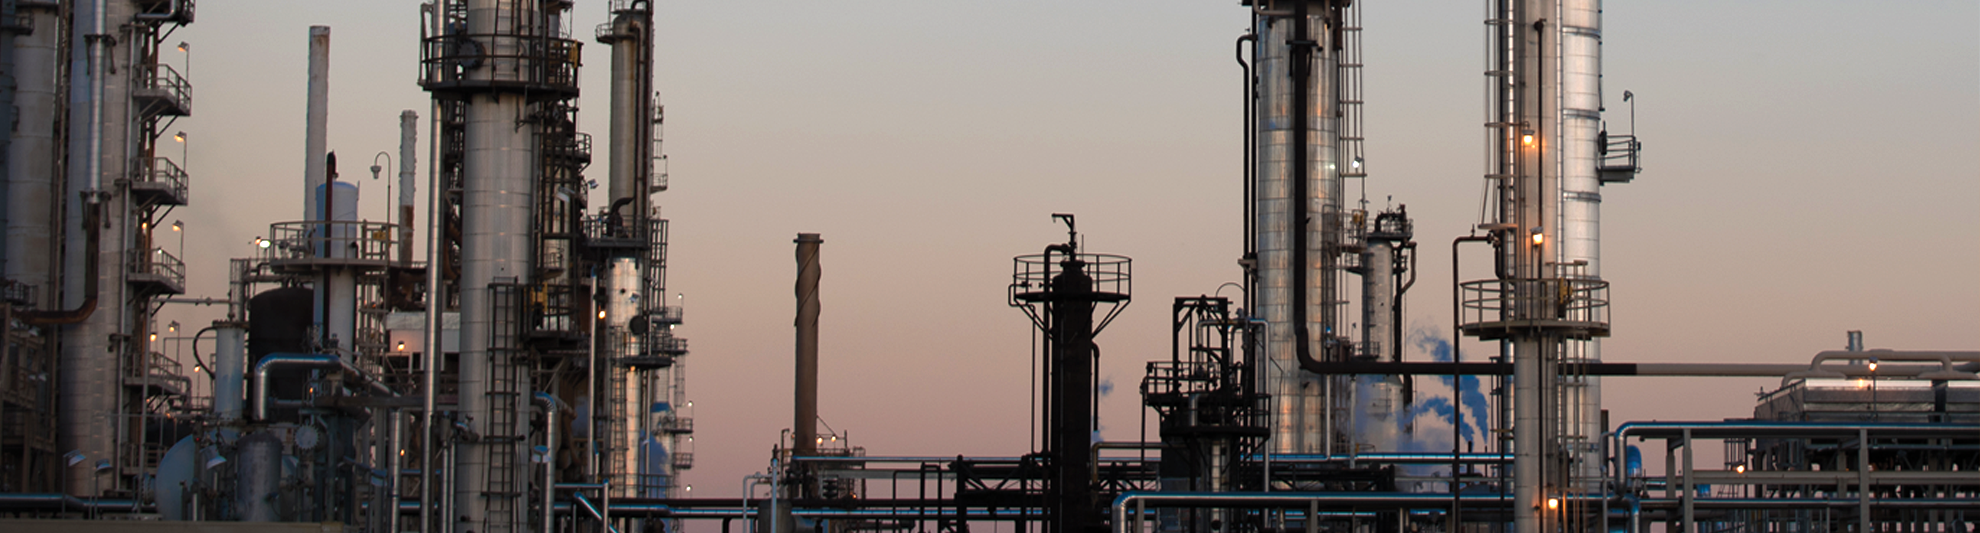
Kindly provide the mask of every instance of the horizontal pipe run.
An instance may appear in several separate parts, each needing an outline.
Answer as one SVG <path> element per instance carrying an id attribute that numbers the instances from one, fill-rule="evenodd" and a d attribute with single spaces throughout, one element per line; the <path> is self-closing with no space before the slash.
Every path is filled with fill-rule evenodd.
<path id="1" fill-rule="evenodd" d="M 0 493 L 0 511 L 11 512 L 39 512 L 50 511 L 67 512 L 71 511 L 80 512 L 88 511 L 105 512 L 126 511 L 136 513 L 147 513 L 156 512 L 155 504 L 143 503 L 128 499 L 94 498 L 83 498 L 59 493 Z"/>
<path id="2" fill-rule="evenodd" d="M 1812 509 L 1857 508 L 1863 503 L 1855 498 L 1837 499 L 1751 498 L 1699 498 L 1691 500 L 1690 505 L 1695 509 L 1728 510 L 1759 509 Z M 1980 500 L 1970 499 L 1929 499 L 1873 498 L 1868 505 L 1873 509 L 1948 510 L 1980 510 Z M 1679 510 L 1683 508 L 1683 498 L 1646 498 L 1639 501 L 1644 510 Z"/>
<path id="3" fill-rule="evenodd" d="M 251 415 L 254 420 L 262 421 L 267 419 L 269 375 L 274 369 L 286 367 L 341 370 L 346 381 L 365 386 L 378 395 L 392 397 L 398 396 L 390 388 L 375 380 L 339 356 L 322 354 L 270 353 L 256 364 L 253 374 Z"/>
<path id="4" fill-rule="evenodd" d="M 1558 372 L 1564 375 L 1674 377 L 1766 377 L 1779 378 L 1810 374 L 1843 377 L 1883 377 L 1888 378 L 1917 377 L 1948 370 L 1943 366 L 1917 365 L 1886 365 L 1873 372 L 1863 365 L 1830 365 L 1715 363 L 1585 363 L 1562 362 Z M 1303 370 L 1324 375 L 1419 375 L 1430 376 L 1475 375 L 1502 376 L 1511 374 L 1513 364 L 1484 362 L 1466 363 L 1440 362 L 1334 362 L 1308 361 L 1301 364 Z M 1973 379 L 1972 375 L 1960 379 Z"/>
<path id="5" fill-rule="evenodd" d="M 1273 454 L 1269 456 L 1270 462 L 1303 464 L 1316 463 L 1343 463 L 1348 462 L 1384 464 L 1449 464 L 1454 461 L 1451 453 L 1366 453 L 1352 456 L 1339 456 L 1292 454 Z M 1512 454 L 1474 454 L 1459 454 L 1455 461 L 1464 464 L 1502 464 L 1511 463 Z M 1254 454 L 1246 457 L 1247 461 L 1262 462 L 1267 459 L 1263 456 Z"/>

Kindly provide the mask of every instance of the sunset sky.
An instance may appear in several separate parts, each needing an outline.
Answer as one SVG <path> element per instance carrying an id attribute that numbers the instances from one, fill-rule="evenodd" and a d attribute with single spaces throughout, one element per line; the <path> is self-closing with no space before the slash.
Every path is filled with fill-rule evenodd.
<path id="1" fill-rule="evenodd" d="M 762 470 L 789 416 L 795 233 L 823 234 L 821 417 L 875 455 L 1016 455 L 1027 451 L 1030 323 L 1003 299 L 1012 258 L 1065 238 L 1049 213 L 1076 212 L 1089 251 L 1133 256 L 1135 301 L 1101 337 L 1102 377 L 1116 387 L 1101 405 L 1107 439 L 1133 439 L 1141 417 L 1136 391 L 1145 361 L 1167 357 L 1169 300 L 1238 280 L 1241 226 L 1241 77 L 1232 42 L 1247 29 L 1246 10 L 1235 1 L 761 1 L 659 2 L 657 83 L 666 108 L 672 190 L 656 197 L 673 223 L 669 289 L 684 294 L 698 466 L 684 477 L 702 497 L 737 496 L 745 474 Z M 1980 3 L 1958 1 L 1617 1 L 1606 6 L 1604 74 L 1611 131 L 1631 128 L 1622 90 L 1633 91 L 1645 170 L 1636 182 L 1604 189 L 1604 275 L 1612 284 L 1614 334 L 1603 351 L 1612 362 L 1807 362 L 1817 350 L 1842 348 L 1845 330 L 1864 330 L 1869 347 L 1980 350 Z M 418 5 L 412 0 L 202 2 L 196 23 L 167 38 L 191 43 L 190 59 L 169 50 L 161 62 L 191 67 L 196 113 L 174 126 L 189 133 L 192 203 L 170 215 L 186 223 L 191 296 L 226 296 L 226 258 L 247 256 L 270 222 L 300 219 L 307 26 L 332 25 L 330 147 L 350 162 L 397 150 L 397 115 L 405 108 L 428 114 L 429 98 L 416 84 Z M 1423 256 L 1406 311 L 1411 332 L 1449 336 L 1449 243 L 1478 221 L 1485 148 L 1483 2 L 1370 2 L 1365 3 L 1368 202 L 1408 204 Z M 1767 379 L 1609 379 L 1611 420 L 1713 420 L 1751 415 L 1753 393 L 1779 384 Z M 588 38 L 605 16 L 606 0 L 580 0 L 572 32 L 586 41 L 582 124 L 599 146 L 587 177 L 604 180 L 606 47 Z M 342 174 L 362 183 L 364 216 L 384 219 L 388 198 L 359 163 Z M 219 316 L 216 309 L 169 306 L 158 320 L 203 325 Z"/>

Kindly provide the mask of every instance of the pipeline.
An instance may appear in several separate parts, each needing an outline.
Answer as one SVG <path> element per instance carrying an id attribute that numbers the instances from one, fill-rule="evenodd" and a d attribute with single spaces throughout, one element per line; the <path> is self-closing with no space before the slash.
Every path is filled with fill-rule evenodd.
<path id="1" fill-rule="evenodd" d="M 75 308 L 67 310 L 36 311 L 19 311 L 16 316 L 30 325 L 67 325 L 80 323 L 91 317 L 96 309 L 99 298 L 99 284 L 100 256 L 99 249 L 101 229 L 99 222 L 101 205 L 92 201 L 84 201 L 83 226 L 86 239 L 85 268 L 82 277 L 84 296 Z"/>
<path id="2" fill-rule="evenodd" d="M 399 396 L 387 386 L 367 375 L 347 361 L 338 356 L 319 354 L 271 353 L 255 365 L 251 397 L 253 401 L 251 412 L 252 419 L 260 421 L 267 419 L 269 373 L 277 367 L 319 368 L 341 370 L 344 374 L 344 380 L 368 387 L 373 392 L 381 396 L 394 397 Z"/>

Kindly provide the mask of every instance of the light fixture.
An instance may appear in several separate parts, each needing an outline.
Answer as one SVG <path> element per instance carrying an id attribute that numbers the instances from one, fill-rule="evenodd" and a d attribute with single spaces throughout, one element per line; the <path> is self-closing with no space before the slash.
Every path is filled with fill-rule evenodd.
<path id="1" fill-rule="evenodd" d="M 607 314 L 605 310 L 601 309 L 598 313 L 598 319 L 603 320 L 607 318 Z"/>
<path id="2" fill-rule="evenodd" d="M 406 351 L 406 344 L 403 340 L 396 343 L 396 351 Z"/>
<path id="3" fill-rule="evenodd" d="M 1521 139 L 1521 144 L 1525 146 L 1530 146 L 1534 144 L 1535 138 L 1532 132 L 1529 131 L 1522 134 Z"/>
<path id="4" fill-rule="evenodd" d="M 174 140 L 178 142 L 182 143 L 186 142 L 187 138 L 187 134 L 182 131 L 174 133 Z"/>
<path id="5" fill-rule="evenodd" d="M 1546 505 L 1549 510 L 1557 510 L 1560 505 L 1560 499 L 1551 497 L 1546 500 Z"/>
<path id="6" fill-rule="evenodd" d="M 823 444 L 824 442 L 824 437 L 817 437 L 816 439 L 816 443 L 819 444 Z"/>
<path id="7" fill-rule="evenodd" d="M 112 463 L 108 460 L 99 460 L 95 466 L 95 471 L 99 473 L 113 469 L 112 468 Z"/>
<path id="8" fill-rule="evenodd" d="M 271 246 L 271 242 L 265 238 L 257 237 L 254 241 L 255 245 L 260 248 L 265 249 L 269 248 Z"/>
<path id="9" fill-rule="evenodd" d="M 183 225 L 181 221 L 175 220 L 172 225 L 172 230 L 175 232 L 179 232 L 183 231 Z"/>
<path id="10" fill-rule="evenodd" d="M 1874 372 L 1877 370 L 1879 362 L 1877 358 L 1873 357 L 1868 360 L 1868 367 L 1869 371 Z"/>
<path id="11" fill-rule="evenodd" d="M 176 333 L 178 330 L 180 325 L 177 321 L 173 321 L 168 324 L 168 332 Z"/>
<path id="12" fill-rule="evenodd" d="M 176 49 L 180 52 L 188 52 L 190 45 L 186 42 L 179 42 Z"/>
<path id="13" fill-rule="evenodd" d="M 156 342 L 158 338 L 158 334 L 154 332 L 149 334 L 148 340 L 152 342 Z"/>
<path id="14" fill-rule="evenodd" d="M 1541 232 L 1537 228 L 1531 235 L 1532 244 L 1537 246 L 1545 244 L 1545 234 Z"/>
<path id="15" fill-rule="evenodd" d="M 72 450 L 62 455 L 66 461 L 66 466 L 72 467 L 75 465 L 87 460 L 87 457 L 78 450 Z"/>
<path id="16" fill-rule="evenodd" d="M 1744 464 L 1740 464 L 1735 466 L 1734 471 L 1738 474 L 1744 474 L 1746 470 L 1746 466 Z"/>
<path id="17" fill-rule="evenodd" d="M 693 489 L 692 485 L 687 485 L 684 490 L 687 492 L 691 492 Z"/>

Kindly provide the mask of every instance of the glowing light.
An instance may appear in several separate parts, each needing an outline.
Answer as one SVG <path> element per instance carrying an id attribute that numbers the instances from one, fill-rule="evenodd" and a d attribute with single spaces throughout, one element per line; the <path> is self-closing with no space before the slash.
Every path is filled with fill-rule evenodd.
<path id="1" fill-rule="evenodd" d="M 1868 368 L 1871 372 L 1875 372 L 1877 370 L 1879 362 L 1876 358 L 1871 358 L 1868 363 Z"/>
<path id="2" fill-rule="evenodd" d="M 607 315 L 605 310 L 601 309 L 598 313 L 598 319 L 602 320 L 606 319 Z"/>
<path id="3" fill-rule="evenodd" d="M 1560 500 L 1557 498 L 1547 498 L 1546 505 L 1549 510 L 1557 510 L 1560 505 Z"/>
<path id="4" fill-rule="evenodd" d="M 396 345 L 396 351 L 406 351 L 406 343 L 403 341 L 399 341 Z"/>
<path id="5" fill-rule="evenodd" d="M 1734 471 L 1739 474 L 1744 474 L 1746 470 L 1746 466 L 1742 464 L 1735 466 Z"/>
<path id="6" fill-rule="evenodd" d="M 1531 237 L 1533 245 L 1544 245 L 1545 237 L 1544 233 L 1533 233 Z"/>
<path id="7" fill-rule="evenodd" d="M 1862 389 L 1867 387 L 1867 380 L 1859 378 L 1856 382 L 1856 388 Z"/>
<path id="8" fill-rule="evenodd" d="M 1522 145 L 1529 146 L 1534 145 L 1534 135 L 1529 133 L 1522 135 L 1521 140 Z"/>
<path id="9" fill-rule="evenodd" d="M 823 444 L 824 442 L 824 438 L 822 437 L 817 437 L 816 439 L 816 443 L 819 444 Z"/>
<path id="10" fill-rule="evenodd" d="M 158 336 L 155 332 L 150 334 L 149 335 L 149 340 L 153 342 L 157 341 Z"/>

